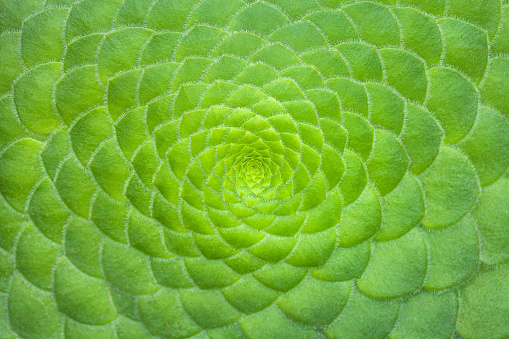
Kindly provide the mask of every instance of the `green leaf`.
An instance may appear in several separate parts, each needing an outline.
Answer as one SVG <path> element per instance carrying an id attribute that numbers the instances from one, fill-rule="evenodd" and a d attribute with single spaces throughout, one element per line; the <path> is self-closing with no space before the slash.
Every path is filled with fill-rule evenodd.
<path id="1" fill-rule="evenodd" d="M 507 273 L 509 262 L 509 114 L 509 0 L 389 0 L 367 1 L 333 0 L 81 0 L 0 0 L 0 301 L 0 338 L 60 338 L 250 338 L 315 339 L 338 338 L 508 338 Z"/>

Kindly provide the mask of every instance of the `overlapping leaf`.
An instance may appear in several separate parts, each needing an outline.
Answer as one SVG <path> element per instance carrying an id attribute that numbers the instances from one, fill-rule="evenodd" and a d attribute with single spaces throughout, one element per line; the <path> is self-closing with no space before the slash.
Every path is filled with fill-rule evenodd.
<path id="1" fill-rule="evenodd" d="M 243 1 L 239 0 L 114 0 L 19 0 L 0 3 L 0 333 L 7 338 L 271 338 L 452 338 L 508 337 L 509 166 L 509 5 L 507 1 L 419 0 L 392 1 L 290 0 Z"/>

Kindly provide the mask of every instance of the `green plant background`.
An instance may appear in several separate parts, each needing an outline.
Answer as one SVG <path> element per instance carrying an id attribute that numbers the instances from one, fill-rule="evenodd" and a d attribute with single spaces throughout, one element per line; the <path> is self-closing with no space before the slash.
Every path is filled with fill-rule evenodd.
<path id="1" fill-rule="evenodd" d="M 381 1 L 303 0 L 0 0 L 0 338 L 509 338 L 509 4 L 508 0 L 387 0 Z"/>

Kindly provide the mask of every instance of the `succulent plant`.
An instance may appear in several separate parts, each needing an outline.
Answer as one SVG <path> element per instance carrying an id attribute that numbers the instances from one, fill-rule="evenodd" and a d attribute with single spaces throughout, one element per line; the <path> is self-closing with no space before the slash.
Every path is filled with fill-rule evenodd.
<path id="1" fill-rule="evenodd" d="M 509 4 L 508 0 L 392 0 L 366 1 L 324 0 L 0 0 L 0 338 L 494 338 L 509 338 Z"/>

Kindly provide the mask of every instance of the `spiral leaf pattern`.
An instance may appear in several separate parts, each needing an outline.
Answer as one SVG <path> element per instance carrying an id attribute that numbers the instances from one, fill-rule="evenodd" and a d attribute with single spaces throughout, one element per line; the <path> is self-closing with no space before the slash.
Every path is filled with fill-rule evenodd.
<path id="1" fill-rule="evenodd" d="M 0 0 L 0 287 L 0 338 L 504 338 L 509 336 L 509 4 L 508 0 L 390 0 L 368 1 L 324 0 Z"/>

